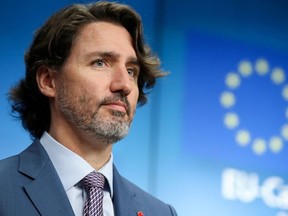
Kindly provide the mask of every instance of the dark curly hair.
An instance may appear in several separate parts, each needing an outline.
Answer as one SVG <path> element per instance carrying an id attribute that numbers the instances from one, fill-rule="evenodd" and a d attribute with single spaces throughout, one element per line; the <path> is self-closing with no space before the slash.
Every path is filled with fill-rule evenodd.
<path id="1" fill-rule="evenodd" d="M 50 111 L 48 98 L 42 94 L 39 90 L 36 79 L 36 74 L 39 67 L 43 65 L 55 69 L 60 69 L 69 55 L 75 39 L 83 27 L 90 23 L 100 21 L 105 21 L 121 25 L 129 32 L 132 38 L 135 51 L 140 64 L 140 73 L 138 81 L 139 92 L 138 105 L 144 105 L 147 101 L 147 90 L 153 88 L 157 78 L 162 77 L 167 74 L 160 69 L 160 63 L 158 57 L 153 55 L 149 46 L 144 43 L 143 31 L 141 17 L 130 7 L 123 4 L 108 2 L 98 2 L 91 4 L 77 4 L 69 6 L 59 11 L 50 17 L 44 25 L 36 32 L 32 43 L 29 50 L 25 53 L 26 74 L 24 79 L 20 80 L 18 84 L 9 91 L 9 98 L 11 105 L 12 113 L 18 113 L 17 117 L 21 120 L 24 128 L 29 131 L 30 135 L 35 138 L 40 138 L 42 134 L 45 130 L 49 130 L 50 124 Z"/>

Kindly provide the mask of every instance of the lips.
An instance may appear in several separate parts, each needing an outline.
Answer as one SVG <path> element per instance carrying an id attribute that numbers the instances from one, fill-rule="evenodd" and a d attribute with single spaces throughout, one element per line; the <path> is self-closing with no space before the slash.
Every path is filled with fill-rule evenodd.
<path id="1" fill-rule="evenodd" d="M 101 104 L 110 108 L 111 109 L 124 113 L 127 113 L 125 114 L 130 115 L 131 110 L 130 109 L 130 105 L 128 99 L 124 97 L 109 97 L 104 99 Z"/>
<path id="2" fill-rule="evenodd" d="M 105 106 L 107 106 L 113 109 L 121 112 L 125 112 L 127 113 L 128 108 L 126 104 L 123 102 L 119 101 L 115 101 L 115 102 L 106 103 Z"/>

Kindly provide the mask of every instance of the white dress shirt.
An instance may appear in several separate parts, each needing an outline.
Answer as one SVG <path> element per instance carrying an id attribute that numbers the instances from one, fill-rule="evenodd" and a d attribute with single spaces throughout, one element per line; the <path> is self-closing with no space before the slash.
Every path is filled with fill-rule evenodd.
<path id="1" fill-rule="evenodd" d="M 48 154 L 59 176 L 67 195 L 74 212 L 76 216 L 83 216 L 84 203 L 87 198 L 87 194 L 81 182 L 84 177 L 95 169 L 81 157 L 64 146 L 51 137 L 47 132 L 44 132 L 40 140 L 40 142 L 43 146 Z M 104 188 L 104 193 L 103 208 L 104 216 L 114 216 L 114 212 L 112 200 L 113 194 L 113 156 L 112 153 L 109 160 L 98 172 L 103 174 L 108 182 L 109 188 Z"/>

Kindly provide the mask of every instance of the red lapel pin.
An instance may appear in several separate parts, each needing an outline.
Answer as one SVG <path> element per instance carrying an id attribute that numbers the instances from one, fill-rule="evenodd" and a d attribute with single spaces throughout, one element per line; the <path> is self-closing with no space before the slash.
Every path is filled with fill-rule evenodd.
<path id="1" fill-rule="evenodd" d="M 144 216 L 143 212 L 142 211 L 138 211 L 137 214 L 137 216 Z"/>

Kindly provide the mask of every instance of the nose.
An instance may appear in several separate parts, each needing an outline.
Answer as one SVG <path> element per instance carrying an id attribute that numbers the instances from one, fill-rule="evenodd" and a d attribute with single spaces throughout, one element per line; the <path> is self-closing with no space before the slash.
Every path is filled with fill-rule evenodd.
<path id="1" fill-rule="evenodd" d="M 112 76 L 110 90 L 111 88 L 111 92 L 116 93 L 116 92 L 120 93 L 124 95 L 129 95 L 132 90 L 133 86 L 133 82 L 128 74 L 126 67 L 118 67 L 120 68 L 115 68 L 115 69 Z"/>

